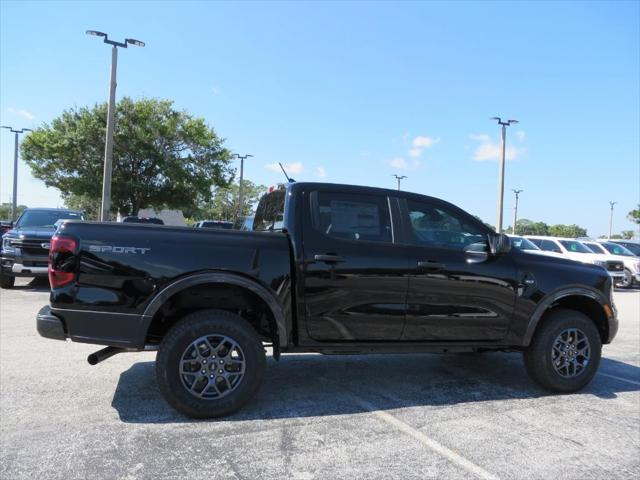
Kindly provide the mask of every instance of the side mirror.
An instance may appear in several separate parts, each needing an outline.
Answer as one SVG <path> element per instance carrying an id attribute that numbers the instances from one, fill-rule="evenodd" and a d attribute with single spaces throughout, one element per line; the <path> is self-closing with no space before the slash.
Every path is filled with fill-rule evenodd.
<path id="1" fill-rule="evenodd" d="M 507 235 L 503 234 L 497 234 L 495 235 L 489 235 L 489 245 L 491 254 L 495 256 L 508 253 L 511 249 L 511 243 L 510 239 Z"/>

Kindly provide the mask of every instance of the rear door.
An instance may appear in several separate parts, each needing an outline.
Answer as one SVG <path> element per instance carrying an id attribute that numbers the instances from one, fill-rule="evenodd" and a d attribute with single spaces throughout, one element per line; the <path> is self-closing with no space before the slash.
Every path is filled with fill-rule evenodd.
<path id="1" fill-rule="evenodd" d="M 489 230 L 466 213 L 446 203 L 431 199 L 409 197 L 401 200 L 402 216 L 410 270 L 407 318 L 402 340 L 413 341 L 492 341 L 503 339 L 508 331 L 513 314 L 517 291 L 516 268 L 510 254 L 495 256 L 489 254 L 488 237 Z"/>
<path id="2" fill-rule="evenodd" d="M 398 213 L 396 201 L 383 194 L 368 193 L 367 189 L 335 190 L 321 188 L 306 195 L 304 211 L 311 213 L 303 215 L 303 241 L 304 273 L 302 277 L 307 334 L 316 341 L 358 341 L 399 340 L 404 326 L 408 283 L 406 251 L 395 244 L 394 218 Z"/>

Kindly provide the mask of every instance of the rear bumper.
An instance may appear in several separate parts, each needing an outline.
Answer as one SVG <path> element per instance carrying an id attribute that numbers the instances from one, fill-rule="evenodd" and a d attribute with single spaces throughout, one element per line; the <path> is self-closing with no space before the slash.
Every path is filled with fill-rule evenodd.
<path id="1" fill-rule="evenodd" d="M 37 314 L 36 319 L 37 331 L 42 337 L 59 340 L 66 340 L 67 336 L 65 326 L 63 320 L 52 313 L 49 306 L 44 306 Z"/>
<path id="2" fill-rule="evenodd" d="M 142 315 L 83 310 L 76 310 L 53 308 L 47 305 L 40 309 L 36 317 L 37 331 L 42 337 L 59 340 L 69 339 L 74 342 L 88 343 L 127 348 L 142 349 L 145 345 L 145 336 L 142 332 L 147 333 L 142 327 L 144 319 Z"/>

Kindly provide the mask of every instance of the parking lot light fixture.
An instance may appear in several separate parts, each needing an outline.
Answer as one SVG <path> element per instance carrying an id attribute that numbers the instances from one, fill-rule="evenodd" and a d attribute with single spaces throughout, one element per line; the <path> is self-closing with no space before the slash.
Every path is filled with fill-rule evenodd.
<path id="1" fill-rule="evenodd" d="M 400 176 L 396 174 L 391 175 L 394 176 L 397 180 L 397 190 L 400 191 L 401 187 L 401 180 L 408 178 L 407 176 Z"/>
<path id="2" fill-rule="evenodd" d="M 105 146 L 102 198 L 100 217 L 101 222 L 110 220 L 110 206 L 111 188 L 112 168 L 113 138 L 115 119 L 115 103 L 117 60 L 117 47 L 126 48 L 129 44 L 140 47 L 144 47 L 145 43 L 135 39 L 128 38 L 123 42 L 118 42 L 110 39 L 106 33 L 93 30 L 87 30 L 86 34 L 92 36 L 103 38 L 103 42 L 112 46 L 111 74 L 107 118 L 107 124 Z"/>
<path id="3" fill-rule="evenodd" d="M 611 201 L 609 201 L 610 207 L 609 225 L 608 238 L 609 239 L 611 239 L 612 233 L 613 214 L 614 206 L 617 202 Z"/>
<path id="4" fill-rule="evenodd" d="M 491 120 L 496 120 L 499 125 L 501 125 L 501 140 L 502 152 L 499 170 L 499 182 L 497 208 L 497 216 L 496 229 L 497 233 L 502 233 L 503 213 L 504 187 L 504 173 L 505 167 L 506 145 L 506 127 L 518 123 L 518 120 L 512 119 L 503 122 L 500 117 L 492 117 Z"/>
<path id="5" fill-rule="evenodd" d="M 242 155 L 237 154 L 233 154 L 233 158 L 237 158 L 241 160 L 240 169 L 239 187 L 238 202 L 238 209 L 236 215 L 236 223 L 243 211 L 243 204 L 244 200 L 243 195 L 243 178 L 244 160 L 250 157 L 254 156 L 250 154 Z"/>
<path id="6" fill-rule="evenodd" d="M 524 191 L 523 190 L 519 190 L 513 189 L 512 191 L 514 192 L 515 196 L 514 213 L 513 218 L 512 231 L 512 235 L 516 235 L 516 230 L 517 214 L 518 208 L 519 194 Z"/>
<path id="7" fill-rule="evenodd" d="M 32 130 L 28 128 L 16 129 L 9 126 L 0 126 L 0 128 L 7 129 L 11 132 L 15 134 L 14 153 L 13 188 L 12 194 L 11 213 L 11 221 L 15 221 L 17 214 L 17 186 L 18 164 L 18 156 L 19 134 Z"/>

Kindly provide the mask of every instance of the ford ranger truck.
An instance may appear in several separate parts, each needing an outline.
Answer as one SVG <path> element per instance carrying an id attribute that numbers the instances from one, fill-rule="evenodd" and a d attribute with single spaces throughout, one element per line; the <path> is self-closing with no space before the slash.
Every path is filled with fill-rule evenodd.
<path id="1" fill-rule="evenodd" d="M 291 352 L 345 353 L 450 352 L 521 351 L 528 374 L 543 388 L 557 392 L 575 392 L 589 383 L 599 367 L 602 345 L 612 341 L 618 328 L 610 275 L 598 266 L 538 255 L 511 248 L 509 238 L 495 232 L 463 210 L 443 200 L 407 192 L 357 186 L 316 183 L 290 183 L 261 197 L 251 231 L 68 221 L 59 227 L 51 243 L 49 273 L 51 288 L 50 304 L 37 313 L 37 328 L 42 337 L 105 345 L 87 359 L 93 365 L 119 352 L 157 350 L 156 375 L 161 394 L 172 407 L 192 418 L 220 417 L 237 410 L 255 395 L 266 372 L 265 347 L 271 347 L 274 359 Z"/>

